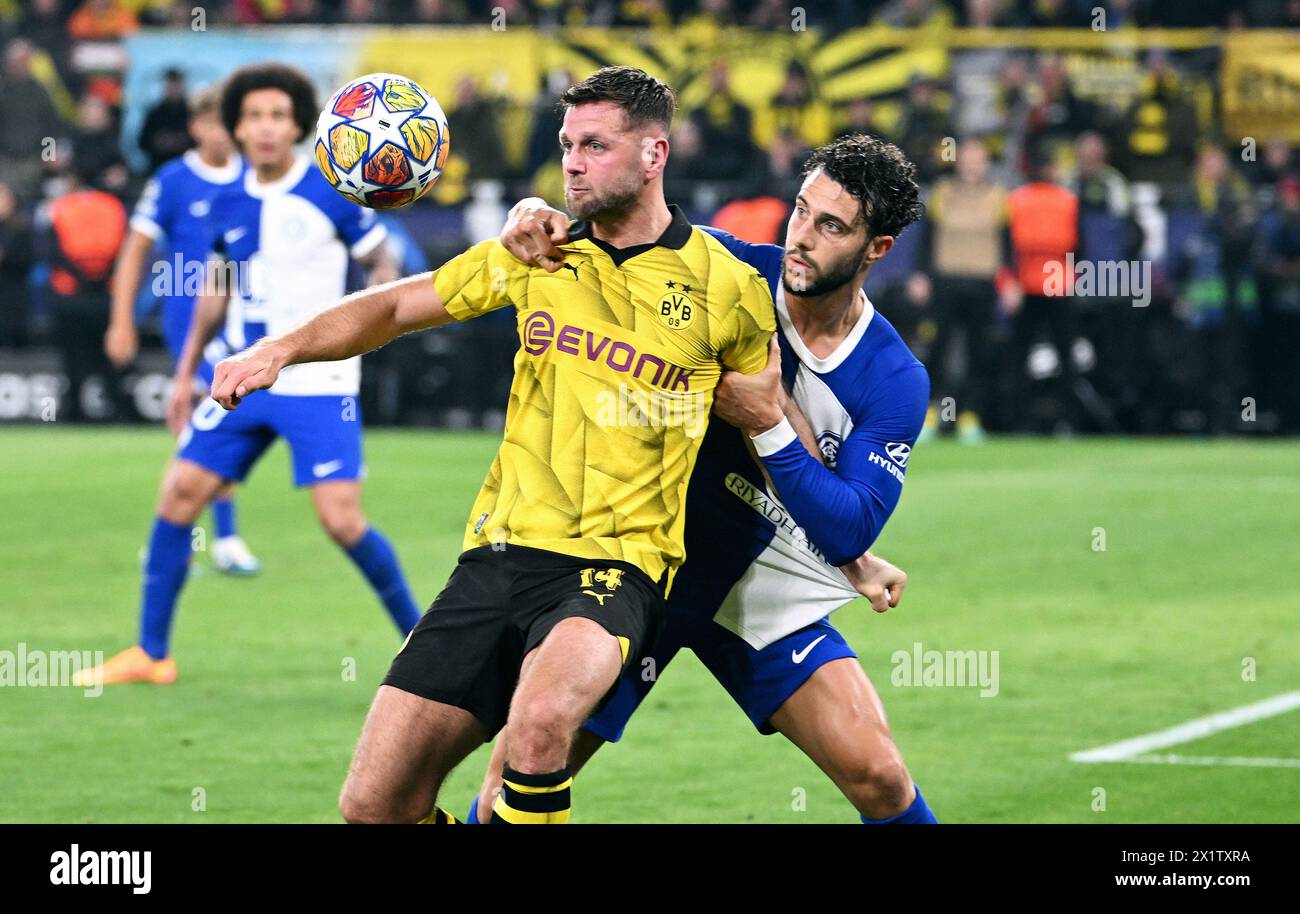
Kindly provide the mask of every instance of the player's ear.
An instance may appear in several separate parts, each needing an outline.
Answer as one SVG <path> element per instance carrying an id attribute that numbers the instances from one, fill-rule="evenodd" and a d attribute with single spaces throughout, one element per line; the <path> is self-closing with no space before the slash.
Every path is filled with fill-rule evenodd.
<path id="1" fill-rule="evenodd" d="M 666 166 L 669 150 L 669 142 L 665 136 L 646 136 L 642 138 L 642 151 L 643 165 L 647 172 L 651 172 L 651 177 L 662 174 Z"/>
<path id="2" fill-rule="evenodd" d="M 873 265 L 891 250 L 895 241 L 895 237 L 887 235 L 878 235 L 873 237 L 866 247 L 863 265 Z"/>

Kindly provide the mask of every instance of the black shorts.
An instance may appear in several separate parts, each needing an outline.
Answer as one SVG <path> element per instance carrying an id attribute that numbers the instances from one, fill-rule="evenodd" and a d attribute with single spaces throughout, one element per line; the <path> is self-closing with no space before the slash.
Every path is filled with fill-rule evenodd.
<path id="1" fill-rule="evenodd" d="M 514 545 L 503 548 L 486 545 L 464 551 L 447 584 L 412 631 L 384 678 L 385 685 L 469 711 L 494 735 L 505 725 L 523 659 L 562 620 L 573 617 L 590 618 L 620 640 L 625 665 L 652 648 L 664 619 L 664 586 L 655 584 L 641 569 L 623 561 L 582 559 L 558 553 Z"/>

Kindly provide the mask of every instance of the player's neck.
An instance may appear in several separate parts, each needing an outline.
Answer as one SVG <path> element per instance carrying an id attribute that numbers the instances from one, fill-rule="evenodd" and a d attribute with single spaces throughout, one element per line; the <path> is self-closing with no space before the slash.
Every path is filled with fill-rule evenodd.
<path id="1" fill-rule="evenodd" d="M 197 151 L 200 161 L 207 166 L 214 168 L 224 168 L 230 163 L 230 154 L 222 155 L 218 155 L 212 152 L 199 147 Z"/>
<path id="2" fill-rule="evenodd" d="M 295 158 L 292 154 L 283 160 L 265 164 L 259 164 L 254 168 L 257 184 L 270 184 L 286 176 L 294 164 Z"/>
<path id="3" fill-rule="evenodd" d="M 795 330 L 808 349 L 820 358 L 828 357 L 847 337 L 862 316 L 866 299 L 859 280 L 822 295 L 813 296 L 797 295 L 787 291 L 785 295 L 786 307 Z"/>
<path id="4" fill-rule="evenodd" d="M 603 219 L 591 221 L 592 236 L 616 248 L 624 248 L 656 242 L 672 222 L 672 215 L 660 193 L 649 200 L 642 200 L 617 220 Z"/>

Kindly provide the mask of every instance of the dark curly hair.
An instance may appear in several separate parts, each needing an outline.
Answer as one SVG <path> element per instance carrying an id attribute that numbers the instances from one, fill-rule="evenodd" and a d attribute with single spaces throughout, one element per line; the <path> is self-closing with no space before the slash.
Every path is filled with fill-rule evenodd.
<path id="1" fill-rule="evenodd" d="M 860 217 L 866 221 L 869 237 L 884 235 L 897 237 L 906 227 L 919 219 L 925 209 L 920 201 L 915 165 L 909 161 L 898 147 L 879 138 L 866 134 L 851 134 L 813 150 L 802 171 L 805 177 L 819 170 L 845 188 L 860 204 Z"/>
<path id="2" fill-rule="evenodd" d="M 604 101 L 613 102 L 623 109 L 631 126 L 640 126 L 650 123 L 660 125 L 666 131 L 670 128 L 677 105 L 675 93 L 670 86 L 638 68 L 627 66 L 611 66 L 600 69 L 564 92 L 559 101 L 560 110 L 565 110 L 576 105 Z"/>
<path id="3" fill-rule="evenodd" d="M 301 132 L 300 139 L 309 135 L 314 130 L 319 111 L 314 85 L 303 71 L 280 63 L 261 63 L 242 67 L 230 75 L 221 91 L 220 109 L 222 121 L 228 132 L 233 136 L 241 114 L 243 99 L 251 92 L 264 89 L 278 89 L 285 92 L 291 99 L 294 119 Z"/>

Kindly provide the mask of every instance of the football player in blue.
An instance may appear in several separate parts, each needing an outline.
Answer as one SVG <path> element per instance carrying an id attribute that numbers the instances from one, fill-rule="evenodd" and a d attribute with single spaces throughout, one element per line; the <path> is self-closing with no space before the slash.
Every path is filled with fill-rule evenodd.
<path id="1" fill-rule="evenodd" d="M 178 364 L 168 421 L 180 432 L 179 449 L 164 476 L 158 511 L 150 537 L 142 591 L 140 642 L 86 675 L 87 681 L 173 683 L 177 666 L 169 654 L 169 633 L 178 599 L 189 569 L 191 525 L 205 506 L 227 483 L 242 481 L 274 440 L 284 437 L 291 451 L 295 485 L 309 487 L 319 523 L 363 573 L 403 636 L 413 628 L 420 615 L 390 542 L 368 523 L 361 507 L 362 429 L 359 399 L 360 358 L 299 365 L 284 370 L 274 390 L 252 393 L 238 412 L 228 412 L 210 398 L 193 410 L 188 383 L 224 316 L 224 341 L 237 352 L 266 335 L 282 332 L 331 305 L 344 294 L 350 256 L 371 269 L 371 281 L 385 282 L 397 272 L 386 250 L 385 231 L 371 212 L 337 194 L 297 144 L 313 132 L 318 109 L 312 82 L 298 70 L 279 64 L 257 64 L 235 71 L 223 86 L 220 107 L 222 119 L 248 164 L 243 176 L 221 191 L 212 201 L 208 232 L 224 262 L 212 261 Z"/>
<path id="2" fill-rule="evenodd" d="M 114 364 L 122 368 L 134 359 L 139 348 L 134 306 L 151 255 L 157 247 L 167 258 L 154 263 L 152 285 L 162 293 L 162 336 L 175 364 L 179 359 L 189 329 L 209 247 L 208 218 L 213 197 L 241 177 L 244 165 L 219 117 L 219 94 L 212 88 L 196 96 L 188 126 L 196 147 L 160 167 L 147 184 L 131 218 L 129 234 L 119 254 L 111 287 L 111 316 L 105 339 L 105 353 Z M 210 547 L 213 564 L 221 572 L 238 575 L 255 575 L 261 567 L 238 532 L 232 485 L 220 490 L 211 505 L 215 536 Z M 218 339 L 199 364 L 198 377 L 206 388 L 211 385 L 213 365 L 225 354 Z"/>
<path id="3" fill-rule="evenodd" d="M 783 733 L 832 779 L 867 824 L 929 824 L 937 821 L 902 761 L 877 692 L 828 614 L 863 592 L 878 612 L 897 604 L 906 577 L 868 552 L 899 500 L 910 452 L 923 426 L 930 387 L 925 369 L 862 291 L 866 274 L 921 212 L 914 168 L 897 147 L 870 136 L 855 134 L 813 151 L 787 229 L 785 246 L 748 244 L 722 231 L 707 230 L 770 281 L 779 325 L 767 369 L 754 377 L 726 371 L 715 393 L 714 411 L 690 485 L 686 518 L 686 558 L 669 599 L 666 626 L 647 662 L 631 664 L 607 700 L 579 732 L 569 764 L 575 773 L 604 742 L 615 742 L 678 649 L 691 648 L 762 734 Z M 559 270 L 568 223 L 564 215 L 533 199 L 515 208 L 501 240 L 521 259 Z M 500 779 L 500 763 L 509 731 L 498 742 L 482 790 L 469 811 L 469 822 L 484 821 Z"/>

